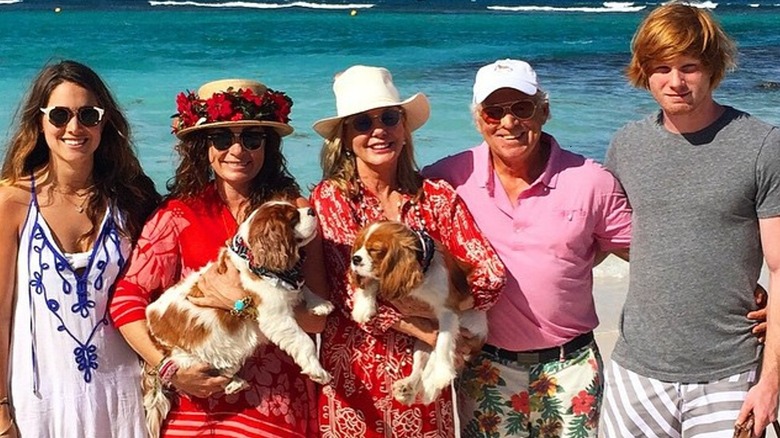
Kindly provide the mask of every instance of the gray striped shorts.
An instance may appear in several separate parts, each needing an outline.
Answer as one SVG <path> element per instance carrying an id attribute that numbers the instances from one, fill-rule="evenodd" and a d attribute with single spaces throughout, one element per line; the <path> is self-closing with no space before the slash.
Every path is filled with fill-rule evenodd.
<path id="1" fill-rule="evenodd" d="M 735 422 L 748 390 L 756 380 L 756 370 L 754 369 L 721 379 L 703 383 L 687 383 L 667 382 L 645 377 L 623 368 L 613 361 L 605 365 L 606 382 L 600 428 L 607 438 L 618 437 L 729 438 L 733 436 Z"/>

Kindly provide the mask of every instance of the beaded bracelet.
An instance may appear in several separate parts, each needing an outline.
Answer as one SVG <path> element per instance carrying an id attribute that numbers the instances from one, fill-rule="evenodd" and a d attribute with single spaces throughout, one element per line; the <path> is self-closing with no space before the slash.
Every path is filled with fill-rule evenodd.
<path id="1" fill-rule="evenodd" d="M 254 304 L 253 300 L 251 296 L 246 296 L 239 300 L 235 301 L 233 307 L 230 311 L 231 315 L 237 316 L 241 318 L 253 318 L 257 316 L 257 310 Z"/>

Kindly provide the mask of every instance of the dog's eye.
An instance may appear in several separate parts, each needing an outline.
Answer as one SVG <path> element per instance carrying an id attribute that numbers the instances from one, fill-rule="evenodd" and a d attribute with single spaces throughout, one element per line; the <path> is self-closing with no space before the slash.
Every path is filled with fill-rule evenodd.
<path id="1" fill-rule="evenodd" d="M 368 248 L 368 253 L 373 256 L 380 256 L 378 257 L 384 256 L 387 252 L 385 248 Z"/>

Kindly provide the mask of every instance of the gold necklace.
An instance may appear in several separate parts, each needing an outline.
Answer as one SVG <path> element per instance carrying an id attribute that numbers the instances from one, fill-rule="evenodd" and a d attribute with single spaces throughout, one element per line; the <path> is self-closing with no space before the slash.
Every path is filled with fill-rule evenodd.
<path id="1" fill-rule="evenodd" d="M 61 190 L 57 185 L 53 186 L 53 190 L 61 194 L 63 199 L 64 199 L 70 204 L 74 206 L 76 210 L 79 214 L 83 214 L 85 210 L 87 203 L 91 197 L 94 185 L 87 187 L 81 194 L 77 191 L 72 191 L 68 192 Z M 75 203 L 69 196 L 75 196 L 81 200 Z"/>

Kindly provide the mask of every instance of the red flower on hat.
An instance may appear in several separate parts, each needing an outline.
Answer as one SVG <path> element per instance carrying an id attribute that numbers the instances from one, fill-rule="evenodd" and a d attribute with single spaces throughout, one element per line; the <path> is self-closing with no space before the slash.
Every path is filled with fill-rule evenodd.
<path id="1" fill-rule="evenodd" d="M 248 89 L 244 89 L 241 93 L 241 96 L 246 100 L 251 103 L 258 106 L 262 104 L 262 99 L 260 96 L 256 95 L 252 89 L 246 88 Z"/>
<path id="2" fill-rule="evenodd" d="M 278 119 L 283 120 L 286 124 L 289 120 L 289 115 L 291 110 L 292 102 L 287 96 L 281 93 L 276 93 L 272 92 L 270 93 L 266 93 L 271 100 L 276 104 L 277 108 L 275 112 Z"/>
<path id="3" fill-rule="evenodd" d="M 206 100 L 200 99 L 197 95 L 190 91 L 179 93 L 176 98 L 177 108 L 177 113 L 172 116 L 175 120 L 172 127 L 174 133 L 186 128 L 223 121 L 237 121 L 246 120 L 269 121 L 281 123 L 289 123 L 291 109 L 293 102 L 285 93 L 267 89 L 263 95 L 256 95 L 252 89 L 237 89 L 230 88 L 224 92 L 214 94 Z"/>
<path id="4" fill-rule="evenodd" d="M 188 91 L 187 93 L 179 93 L 176 98 L 178 113 L 175 117 L 178 117 L 176 124 L 187 126 L 191 126 L 195 124 L 200 117 L 193 111 L 193 101 L 197 100 L 194 93 Z"/>
<path id="5" fill-rule="evenodd" d="M 206 101 L 207 109 L 210 120 L 218 121 L 230 119 L 233 113 L 232 101 L 228 100 L 224 93 L 220 93 L 218 94 L 214 94 L 211 98 Z"/>

